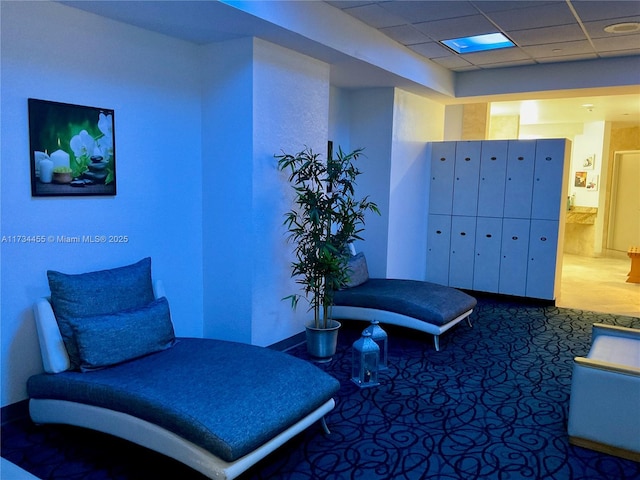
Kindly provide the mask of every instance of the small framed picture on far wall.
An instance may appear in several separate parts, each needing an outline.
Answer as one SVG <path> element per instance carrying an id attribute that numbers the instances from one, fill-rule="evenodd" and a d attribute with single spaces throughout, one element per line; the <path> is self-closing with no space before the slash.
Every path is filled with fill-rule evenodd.
<path id="1" fill-rule="evenodd" d="M 598 191 L 599 181 L 599 175 L 590 172 L 590 173 L 587 174 L 586 183 L 586 189 L 592 191 Z"/>
<path id="2" fill-rule="evenodd" d="M 582 169 L 587 170 L 593 170 L 595 165 L 595 153 L 584 158 L 583 162 Z"/>
<path id="3" fill-rule="evenodd" d="M 587 172 L 581 171 L 575 173 L 575 175 L 574 186 L 582 188 L 586 187 L 587 183 Z"/>
<path id="4" fill-rule="evenodd" d="M 28 98 L 31 183 L 32 196 L 65 196 L 116 195 L 116 163 L 114 123 L 114 111 L 111 109 L 69 104 Z"/>

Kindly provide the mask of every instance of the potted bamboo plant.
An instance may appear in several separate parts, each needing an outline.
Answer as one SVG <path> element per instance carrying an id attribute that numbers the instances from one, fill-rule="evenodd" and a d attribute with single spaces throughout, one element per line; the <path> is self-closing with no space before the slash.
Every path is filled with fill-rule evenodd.
<path id="1" fill-rule="evenodd" d="M 301 286 L 302 294 L 293 294 L 286 297 L 295 309 L 300 298 L 305 298 L 310 304 L 309 310 L 313 312 L 313 320 L 306 328 L 307 347 L 310 355 L 318 359 L 330 359 L 335 353 L 339 323 L 330 317 L 335 291 L 345 286 L 349 280 L 350 272 L 348 267 L 349 243 L 359 239 L 365 223 L 365 213 L 369 211 L 380 214 L 377 205 L 366 196 L 358 200 L 355 195 L 356 178 L 362 173 L 354 164 L 364 150 L 360 148 L 348 154 L 339 149 L 335 158 L 330 152 L 326 161 L 306 146 L 302 151 L 295 154 L 276 155 L 279 170 L 289 172 L 288 180 L 294 191 L 294 207 L 285 214 L 284 224 L 288 231 L 289 239 L 294 245 L 294 259 L 291 264 L 291 274 Z"/>

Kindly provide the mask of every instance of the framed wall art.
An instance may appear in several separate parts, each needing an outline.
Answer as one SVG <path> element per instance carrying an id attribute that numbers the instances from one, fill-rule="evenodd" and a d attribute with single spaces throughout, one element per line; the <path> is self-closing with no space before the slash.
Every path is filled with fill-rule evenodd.
<path id="1" fill-rule="evenodd" d="M 590 171 L 587 175 L 586 182 L 586 189 L 589 190 L 594 191 L 598 191 L 599 183 L 599 176 L 598 174 L 590 173 Z"/>
<path id="2" fill-rule="evenodd" d="M 29 125 L 31 184 L 32 196 L 67 196 L 116 195 L 116 165 L 114 119 L 114 111 L 110 109 L 69 104 L 37 99 L 28 99 Z"/>
<path id="3" fill-rule="evenodd" d="M 584 158 L 582 168 L 584 170 L 593 170 L 595 165 L 595 153 Z"/>

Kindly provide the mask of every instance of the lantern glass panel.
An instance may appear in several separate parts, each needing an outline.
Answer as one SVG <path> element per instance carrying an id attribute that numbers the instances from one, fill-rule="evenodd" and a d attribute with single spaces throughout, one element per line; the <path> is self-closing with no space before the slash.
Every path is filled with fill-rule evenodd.
<path id="1" fill-rule="evenodd" d="M 362 388 L 379 385 L 378 380 L 378 371 L 380 355 L 380 351 L 378 346 L 371 338 L 370 332 L 364 331 L 362 337 L 354 342 L 352 350 L 352 381 Z"/>
<path id="2" fill-rule="evenodd" d="M 369 331 L 371 334 L 371 338 L 378 346 L 380 350 L 380 359 L 378 371 L 382 371 L 388 369 L 388 336 L 386 332 L 380 327 L 378 320 L 372 320 L 371 325 L 366 328 L 365 331 Z"/>

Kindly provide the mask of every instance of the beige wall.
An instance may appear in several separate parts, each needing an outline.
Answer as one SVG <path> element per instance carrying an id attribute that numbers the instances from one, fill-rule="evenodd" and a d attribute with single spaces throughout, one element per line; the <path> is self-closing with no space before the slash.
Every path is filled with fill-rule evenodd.
<path id="1" fill-rule="evenodd" d="M 640 126 L 636 125 L 630 125 L 626 123 L 614 122 L 611 126 L 610 142 L 608 152 L 608 163 L 604 196 L 604 211 L 605 213 L 602 237 L 603 251 L 606 251 L 610 217 L 610 209 L 613 171 L 615 152 L 640 150 Z"/>
<path id="2" fill-rule="evenodd" d="M 490 116 L 489 135 L 489 139 L 495 140 L 502 139 L 518 139 L 520 130 L 520 117 L 516 115 L 514 116 Z"/>
<path id="3" fill-rule="evenodd" d="M 463 108 L 462 129 L 462 140 L 483 140 L 488 138 L 490 111 L 490 105 L 487 103 L 480 103 L 476 104 L 465 104 Z"/>

